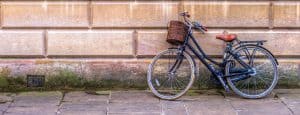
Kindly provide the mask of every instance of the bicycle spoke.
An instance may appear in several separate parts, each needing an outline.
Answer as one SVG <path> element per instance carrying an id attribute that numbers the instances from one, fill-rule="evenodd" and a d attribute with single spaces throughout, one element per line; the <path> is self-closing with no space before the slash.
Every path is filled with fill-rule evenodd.
<path id="1" fill-rule="evenodd" d="M 178 82 L 173 83 L 175 84 L 175 88 L 176 90 L 180 90 L 180 85 L 179 87 Z"/>
<path id="2" fill-rule="evenodd" d="M 257 98 L 262 97 L 268 94 L 276 84 L 275 77 L 277 77 L 277 68 L 275 64 L 276 64 L 272 55 L 270 54 L 264 49 L 260 47 L 252 46 L 250 48 L 244 47 L 236 51 L 235 52 L 241 56 L 243 61 L 246 63 L 255 68 L 255 73 L 251 74 L 250 78 L 238 81 L 235 83 L 228 78 L 227 79 L 229 85 L 233 90 L 233 91 L 241 96 L 249 98 Z M 235 66 L 226 65 L 226 72 L 227 76 L 231 71 L 229 70 L 238 69 L 242 67 L 243 67 L 240 63 L 231 56 L 229 59 L 233 59 Z"/>
<path id="3" fill-rule="evenodd" d="M 256 77 L 259 79 L 264 82 L 264 83 L 268 85 L 269 84 L 265 81 L 266 80 L 260 77 Z"/>
<path id="4" fill-rule="evenodd" d="M 253 67 L 254 63 L 253 59 L 254 61 L 254 54 L 256 53 L 256 49 L 255 48 L 252 52 L 251 57 L 250 55 L 249 63 L 251 67 Z"/>
<path id="5" fill-rule="evenodd" d="M 163 86 L 164 86 L 167 80 L 168 82 L 170 78 L 169 78 L 165 80 L 159 85 L 161 86 L 158 86 L 158 90 L 159 89 Z"/>
<path id="6" fill-rule="evenodd" d="M 254 86 L 255 94 L 257 94 L 257 89 L 256 78 L 254 76 L 253 79 L 255 79 L 254 82 Z"/>
<path id="7" fill-rule="evenodd" d="M 174 79 L 177 81 L 179 82 L 177 82 L 180 87 L 185 85 L 181 82 L 183 81 L 181 81 L 176 78 Z"/>

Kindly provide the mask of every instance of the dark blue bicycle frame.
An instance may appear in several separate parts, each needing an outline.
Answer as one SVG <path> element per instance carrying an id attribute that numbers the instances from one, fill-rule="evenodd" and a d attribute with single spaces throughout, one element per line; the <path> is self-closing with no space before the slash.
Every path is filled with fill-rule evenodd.
<path id="1" fill-rule="evenodd" d="M 193 28 L 189 27 L 187 36 L 186 37 L 184 42 L 179 48 L 179 50 L 181 53 L 178 58 L 174 65 L 172 66 L 170 70 L 173 70 L 172 72 L 174 72 L 174 67 L 175 68 L 175 72 L 180 65 L 182 61 L 182 54 L 186 49 L 187 46 L 195 55 L 209 70 L 213 75 L 213 76 L 217 78 L 224 88 L 228 91 L 229 89 L 225 81 L 224 81 L 226 77 L 239 76 L 243 75 L 245 76 L 249 76 L 249 74 L 253 73 L 253 71 L 251 67 L 246 63 L 239 58 L 239 55 L 235 54 L 232 49 L 233 47 L 231 42 L 226 44 L 228 45 L 227 46 L 224 52 L 228 55 L 224 58 L 223 59 L 222 63 L 217 62 L 208 57 L 206 54 L 199 45 L 194 37 L 192 33 L 192 29 Z M 227 62 L 228 62 L 229 55 L 233 56 L 235 60 L 236 60 L 246 69 L 240 70 L 238 71 L 240 72 L 235 72 L 234 74 L 226 75 L 228 76 L 223 75 L 223 72 L 216 69 L 214 67 L 211 63 L 210 65 L 209 62 L 214 63 L 212 64 L 216 65 L 224 70 L 225 67 Z M 191 38 L 192 42 L 196 47 L 195 49 L 189 42 Z M 236 80 L 246 79 L 246 77 L 242 77 Z"/>

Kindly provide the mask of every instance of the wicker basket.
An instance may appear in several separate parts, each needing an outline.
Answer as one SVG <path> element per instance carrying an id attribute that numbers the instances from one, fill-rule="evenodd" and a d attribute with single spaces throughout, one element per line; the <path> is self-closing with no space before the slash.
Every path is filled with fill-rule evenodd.
<path id="1" fill-rule="evenodd" d="M 187 30 L 188 31 L 186 26 L 183 22 L 179 21 L 170 21 L 168 29 L 167 42 L 174 45 L 178 45 L 183 44 L 185 38 L 187 34 Z"/>

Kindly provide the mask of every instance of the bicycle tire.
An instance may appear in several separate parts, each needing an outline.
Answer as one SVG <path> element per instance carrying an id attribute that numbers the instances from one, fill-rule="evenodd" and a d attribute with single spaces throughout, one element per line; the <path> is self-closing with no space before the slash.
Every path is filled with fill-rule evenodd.
<path id="1" fill-rule="evenodd" d="M 155 69 L 156 65 L 159 65 L 158 61 L 162 61 L 162 62 L 166 60 L 165 54 L 172 52 L 176 54 L 176 56 L 171 56 L 167 57 L 167 59 L 178 57 L 178 50 L 176 49 L 169 49 L 164 51 L 163 51 L 154 57 L 151 63 L 148 68 L 147 77 L 147 82 L 150 89 L 154 95 L 162 99 L 167 100 L 174 100 L 184 95 L 189 89 L 192 85 L 194 81 L 195 77 L 195 65 L 194 61 L 190 55 L 186 52 L 184 52 L 182 53 L 185 60 L 182 61 L 185 61 L 181 63 L 186 63 L 186 61 L 189 65 L 190 70 L 187 70 L 191 72 L 189 76 L 187 76 L 189 80 L 186 86 L 177 93 L 175 94 L 171 94 L 167 95 L 169 92 L 165 94 L 164 94 L 162 90 L 160 90 L 158 89 L 162 86 L 159 85 L 165 85 L 163 84 L 159 84 L 159 82 L 157 83 L 158 80 L 157 81 L 156 74 L 153 72 L 158 72 L 157 76 L 161 78 L 158 78 L 160 79 L 163 77 L 168 77 L 166 81 L 165 79 L 164 82 L 169 81 L 170 78 L 169 73 L 162 73 L 162 76 L 159 76 L 160 74 L 158 70 L 156 71 Z M 177 71 L 175 79 L 182 77 L 186 78 L 184 77 L 186 76 L 179 76 Z M 178 68 L 178 70 L 181 68 L 188 67 L 181 64 Z M 159 67 L 160 66 L 156 67 L 159 68 Z M 171 78 L 174 79 L 174 78 L 175 77 Z M 172 85 L 171 86 L 172 88 Z"/>
<path id="2" fill-rule="evenodd" d="M 248 58 L 249 63 L 252 62 L 252 66 L 250 63 L 250 66 L 254 68 L 257 72 L 261 72 L 254 75 L 244 80 L 248 80 L 248 82 L 247 86 L 243 86 L 243 87 L 247 87 L 248 91 L 244 90 L 243 89 L 238 87 L 238 82 L 234 81 L 232 77 L 227 77 L 227 82 L 231 89 L 238 95 L 244 98 L 249 98 L 253 99 L 258 98 L 262 98 L 268 95 L 269 95 L 276 85 L 278 81 L 278 71 L 276 59 L 274 57 L 271 52 L 270 52 L 266 49 L 260 46 L 254 45 L 246 45 L 235 49 L 237 50 L 233 51 L 236 53 L 240 53 L 242 50 L 245 54 L 243 58 Z M 256 56 L 258 61 L 260 61 L 258 59 L 262 60 L 263 64 L 268 64 L 266 63 L 270 62 L 271 68 L 268 68 L 267 65 L 263 65 L 258 62 L 254 62 L 254 58 L 251 62 L 251 57 L 253 58 L 255 57 L 254 54 L 251 55 L 250 59 L 249 56 L 249 52 L 247 55 L 246 52 L 247 50 L 251 50 L 252 49 L 256 49 L 255 53 L 260 50 L 262 55 L 260 55 Z M 230 69 L 234 70 L 233 69 L 233 67 L 239 68 L 234 65 L 236 63 L 231 62 L 226 64 L 225 71 L 225 75 L 229 75 L 230 73 Z M 272 80 L 268 85 L 265 84 L 266 88 L 263 91 L 259 90 L 259 88 L 255 85 L 260 85 L 257 83 L 266 83 L 266 77 L 269 77 L 272 76 L 272 79 L 268 79 L 269 81 Z M 267 60 L 262 59 L 264 54 L 267 58 Z M 233 59 L 233 56 L 229 56 L 229 60 Z M 253 85 L 254 89 L 253 91 L 250 91 L 250 87 L 251 89 Z M 253 67 L 255 63 L 260 65 Z M 258 78 L 259 76 L 257 75 L 262 75 L 262 78 Z M 259 82 L 255 80 L 259 79 L 262 82 Z M 265 69 L 269 69 L 268 71 L 264 71 Z M 258 93 L 258 91 L 261 91 L 261 92 Z M 258 87 L 262 87 L 264 86 L 260 86 Z M 255 79 L 253 82 L 254 77 Z M 262 73 L 263 70 L 264 73 Z M 244 55 L 239 55 L 242 56 Z M 273 71 L 270 70 L 272 69 Z"/>

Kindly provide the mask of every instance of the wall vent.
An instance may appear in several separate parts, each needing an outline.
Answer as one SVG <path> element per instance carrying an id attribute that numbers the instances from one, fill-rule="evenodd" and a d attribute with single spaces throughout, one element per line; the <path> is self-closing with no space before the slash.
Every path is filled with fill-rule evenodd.
<path id="1" fill-rule="evenodd" d="M 27 75 L 27 87 L 43 87 L 45 83 L 45 76 L 43 75 Z"/>

